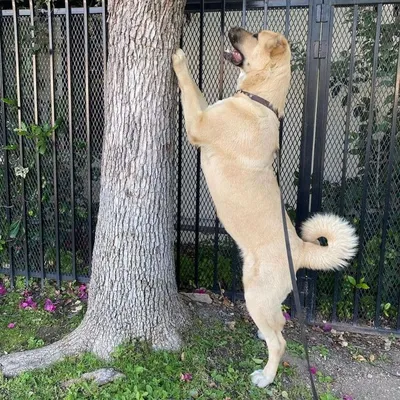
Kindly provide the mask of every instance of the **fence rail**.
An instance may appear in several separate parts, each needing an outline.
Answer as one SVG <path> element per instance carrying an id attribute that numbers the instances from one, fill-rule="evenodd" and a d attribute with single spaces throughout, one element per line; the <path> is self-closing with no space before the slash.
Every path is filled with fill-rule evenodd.
<path id="1" fill-rule="evenodd" d="M 191 71 L 210 103 L 231 95 L 235 88 L 237 71 L 220 58 L 221 51 L 229 44 L 225 34 L 230 27 L 240 25 L 252 31 L 270 29 L 284 33 L 292 45 L 292 87 L 289 93 L 283 134 L 280 139 L 283 165 L 281 182 L 287 208 L 297 227 L 314 212 L 325 211 L 340 214 L 356 225 L 361 241 L 358 257 L 346 271 L 329 273 L 301 272 L 298 278 L 309 321 L 331 320 L 335 323 L 357 325 L 378 330 L 398 332 L 400 328 L 400 204 L 397 194 L 400 189 L 399 137 L 400 21 L 400 1 L 344 0 L 274 0 L 266 1 L 188 0 L 181 44 L 189 59 Z M 28 8 L 22 8 L 13 0 L 11 10 L 0 10 L 0 98 L 0 126 L 1 132 L 0 179 L 0 272 L 14 277 L 88 281 L 97 214 L 103 126 L 103 97 L 107 34 L 105 7 L 95 7 L 70 7 L 67 0 L 64 8 L 38 10 L 30 0 Z M 175 149 L 175 213 L 177 278 L 180 287 L 202 286 L 217 290 L 221 287 L 233 297 L 241 294 L 240 259 L 236 247 L 218 220 L 201 171 L 199 153 L 186 142 L 182 108 L 178 107 Z"/>

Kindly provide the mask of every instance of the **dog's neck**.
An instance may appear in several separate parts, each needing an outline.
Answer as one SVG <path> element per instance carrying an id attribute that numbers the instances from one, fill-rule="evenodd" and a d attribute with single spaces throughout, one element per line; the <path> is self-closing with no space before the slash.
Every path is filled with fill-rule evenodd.
<path id="1" fill-rule="evenodd" d="M 269 101 L 277 109 L 279 114 L 283 115 L 286 98 L 290 82 L 290 66 L 279 67 L 273 67 L 269 66 L 267 69 L 260 71 L 252 71 L 247 73 L 242 70 L 237 81 L 237 90 L 240 89 L 257 95 Z"/>

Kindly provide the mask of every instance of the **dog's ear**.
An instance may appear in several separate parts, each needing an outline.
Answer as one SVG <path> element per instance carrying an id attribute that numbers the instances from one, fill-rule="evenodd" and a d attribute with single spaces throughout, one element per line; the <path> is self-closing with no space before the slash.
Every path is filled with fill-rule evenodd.
<path id="1" fill-rule="evenodd" d="M 275 34 L 270 35 L 266 41 L 265 43 L 265 47 L 272 57 L 283 53 L 286 51 L 288 45 L 288 41 L 287 40 L 282 34 L 278 33 L 273 33 Z"/>
<path id="2" fill-rule="evenodd" d="M 288 42 L 286 38 L 281 34 L 277 34 L 275 38 L 274 39 L 274 45 L 270 47 L 271 56 L 275 56 L 283 53 L 287 50 L 288 44 Z"/>

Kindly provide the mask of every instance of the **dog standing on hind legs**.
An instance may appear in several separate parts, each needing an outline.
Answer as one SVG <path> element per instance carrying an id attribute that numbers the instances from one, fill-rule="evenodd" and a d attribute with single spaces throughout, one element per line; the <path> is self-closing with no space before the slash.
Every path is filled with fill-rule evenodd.
<path id="1" fill-rule="evenodd" d="M 285 322 L 280 306 L 292 289 L 284 237 L 280 205 L 280 191 L 272 165 L 279 145 L 279 120 L 283 115 L 286 98 L 290 82 L 290 48 L 285 36 L 271 31 L 262 31 L 254 35 L 241 28 L 232 28 L 229 32 L 229 38 L 234 49 L 223 54 L 225 58 L 241 69 L 236 94 L 209 106 L 190 75 L 184 52 L 179 48 L 173 56 L 173 67 L 178 78 L 187 133 L 190 143 L 201 148 L 201 165 L 219 218 L 240 249 L 243 257 L 243 281 L 246 305 L 250 314 L 266 341 L 269 354 L 268 362 L 264 369 L 255 371 L 251 376 L 252 382 L 259 387 L 264 387 L 273 382 L 286 345 L 282 332 Z M 316 215 L 303 224 L 301 239 L 297 234 L 288 216 L 286 215 L 295 270 L 303 268 L 326 270 L 345 267 L 356 252 L 358 242 L 354 228 L 343 219 L 334 215 Z M 326 238 L 329 246 L 320 246 L 318 240 L 321 236 Z M 256 100 L 264 98 L 264 104 Z"/>

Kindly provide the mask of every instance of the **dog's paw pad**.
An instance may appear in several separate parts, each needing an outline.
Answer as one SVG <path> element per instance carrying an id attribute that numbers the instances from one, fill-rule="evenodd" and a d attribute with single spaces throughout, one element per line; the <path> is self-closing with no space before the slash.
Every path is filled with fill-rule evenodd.
<path id="1" fill-rule="evenodd" d="M 263 388 L 267 386 L 273 382 L 273 379 L 271 379 L 264 375 L 263 370 L 256 370 L 250 375 L 251 377 L 252 383 L 258 387 Z"/>
<path id="2" fill-rule="evenodd" d="M 182 68 L 185 65 L 186 61 L 186 56 L 182 49 L 177 49 L 175 53 L 172 56 L 173 64 L 174 70 Z"/>
<path id="3" fill-rule="evenodd" d="M 257 336 L 260 340 L 265 340 L 265 335 L 264 337 L 263 333 L 259 330 L 258 329 Z"/>

